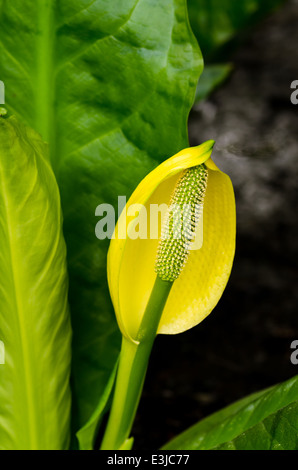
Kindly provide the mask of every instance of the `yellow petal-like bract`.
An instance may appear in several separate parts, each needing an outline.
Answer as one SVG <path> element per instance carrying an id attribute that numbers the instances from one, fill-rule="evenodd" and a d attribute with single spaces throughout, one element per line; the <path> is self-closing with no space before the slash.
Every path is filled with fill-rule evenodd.
<path id="1" fill-rule="evenodd" d="M 210 157 L 214 142 L 209 140 L 200 146 L 185 149 L 164 162 L 144 178 L 133 193 L 119 219 L 108 251 L 108 279 L 111 296 L 120 329 L 125 336 L 134 342 L 156 278 L 155 266 L 162 226 L 161 223 L 156 234 L 156 226 L 150 222 L 157 208 L 170 204 L 172 194 L 178 180 L 186 169 L 204 164 L 208 171 L 208 183 L 205 195 L 203 210 L 202 243 L 199 249 L 194 249 L 190 251 L 185 267 L 174 283 L 164 309 L 159 326 L 158 333 L 167 334 L 176 334 L 189 329 L 201 322 L 213 309 L 219 300 L 227 283 L 231 271 L 235 250 L 235 241 L 236 223 L 234 191 L 229 177 L 218 169 Z M 138 236 L 136 228 L 142 220 L 147 229 L 146 236 L 142 235 Z"/>

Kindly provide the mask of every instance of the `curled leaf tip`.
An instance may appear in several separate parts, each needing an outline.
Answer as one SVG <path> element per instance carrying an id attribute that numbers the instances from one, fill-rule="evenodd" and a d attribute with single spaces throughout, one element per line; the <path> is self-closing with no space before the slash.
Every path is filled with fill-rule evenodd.
<path id="1" fill-rule="evenodd" d="M 214 149 L 213 148 L 215 144 L 215 141 L 211 139 L 207 141 L 206 140 L 206 144 L 208 144 L 210 149 Z"/>
<path id="2" fill-rule="evenodd" d="M 209 140 L 205 142 L 204 143 L 199 145 L 200 146 L 194 147 L 200 150 L 200 153 L 204 153 L 211 152 L 213 150 L 215 143 L 215 141 L 213 140 Z"/>

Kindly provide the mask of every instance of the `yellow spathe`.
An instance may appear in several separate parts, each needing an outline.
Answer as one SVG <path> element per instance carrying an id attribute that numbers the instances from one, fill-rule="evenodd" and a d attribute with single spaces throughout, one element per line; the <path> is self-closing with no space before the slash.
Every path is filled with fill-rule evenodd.
<path id="1" fill-rule="evenodd" d="M 159 240 L 150 238 L 150 204 L 169 204 L 176 183 L 186 169 L 204 163 L 208 170 L 208 181 L 203 212 L 203 243 L 201 249 L 191 250 L 185 267 L 178 279 L 174 282 L 160 321 L 158 333 L 167 334 L 175 334 L 188 330 L 202 321 L 213 309 L 219 300 L 228 281 L 232 266 L 235 250 L 236 219 L 234 191 L 229 177 L 218 169 L 211 158 L 214 141 L 208 141 L 199 146 L 185 149 L 164 162 L 144 178 L 133 193 L 118 221 L 108 253 L 108 281 L 112 300 L 120 329 L 124 336 L 134 342 L 156 278 L 155 265 Z M 143 205 L 147 209 L 148 235 L 147 239 L 131 238 L 129 232 L 135 232 L 134 220 L 144 217 L 141 212 L 138 216 L 137 207 L 133 204 Z"/>

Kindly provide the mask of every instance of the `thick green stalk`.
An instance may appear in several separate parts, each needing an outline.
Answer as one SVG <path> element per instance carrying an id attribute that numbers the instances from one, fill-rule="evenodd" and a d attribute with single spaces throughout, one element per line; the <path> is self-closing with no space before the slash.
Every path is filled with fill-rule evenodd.
<path id="1" fill-rule="evenodd" d="M 172 286 L 171 282 L 163 281 L 157 276 L 156 281 L 143 318 L 135 343 L 124 337 L 123 338 L 114 396 L 112 406 L 108 423 L 101 447 L 101 450 L 116 450 L 120 448 L 129 437 L 141 395 L 150 355 L 162 313 Z"/>

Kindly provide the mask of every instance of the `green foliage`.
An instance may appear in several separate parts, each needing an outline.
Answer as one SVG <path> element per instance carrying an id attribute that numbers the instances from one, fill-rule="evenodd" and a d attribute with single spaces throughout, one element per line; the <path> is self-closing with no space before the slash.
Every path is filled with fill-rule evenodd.
<path id="1" fill-rule="evenodd" d="M 215 450 L 298 450 L 298 402 L 296 401 L 279 410 L 268 417 L 249 430 L 241 434 L 235 439 L 217 447 Z"/>
<path id="2" fill-rule="evenodd" d="M 283 0 L 188 0 L 188 6 L 190 22 L 193 30 L 199 42 L 204 58 L 207 62 L 219 60 L 225 60 L 222 48 L 239 34 L 256 23 L 280 5 L 286 2 Z"/>
<path id="3" fill-rule="evenodd" d="M 283 4 L 287 0 L 188 0 L 188 5 L 189 17 L 192 29 L 197 38 L 201 48 L 206 66 L 198 84 L 196 96 L 196 102 L 206 98 L 220 85 L 227 79 L 232 70 L 232 65 L 225 62 L 230 60 L 231 52 L 235 47 L 240 38 L 244 36 L 250 28 L 279 6 Z"/>
<path id="4" fill-rule="evenodd" d="M 15 0 L 11 2 L 0 0 L 0 75 L 6 86 L 7 111 L 20 117 L 41 134 L 50 145 L 52 162 L 60 187 L 64 217 L 64 232 L 67 244 L 71 310 L 73 330 L 73 379 L 74 427 L 75 431 L 86 424 L 93 415 L 104 392 L 117 359 L 120 347 L 120 338 L 109 296 L 106 278 L 106 256 L 109 242 L 96 240 L 94 229 L 96 224 L 95 209 L 101 203 L 116 204 L 118 195 L 129 195 L 142 178 L 161 161 L 188 145 L 187 130 L 187 118 L 194 99 L 195 89 L 202 66 L 202 57 L 187 21 L 185 0 L 116 0 L 109 2 L 102 0 L 38 0 Z"/>
<path id="5" fill-rule="evenodd" d="M 70 285 L 69 294 L 73 332 L 72 363 L 73 437 L 80 449 L 93 449 L 101 419 L 109 404 L 120 347 L 120 336 L 109 297 L 106 278 L 106 257 L 109 241 L 98 241 L 95 236 L 95 208 L 102 203 L 116 204 L 118 195 L 129 195 L 142 178 L 160 162 L 188 145 L 187 118 L 194 99 L 197 82 L 202 70 L 202 56 L 188 23 L 185 0 L 116 0 L 109 2 L 102 0 L 15 0 L 11 2 L 0 0 L 0 78 L 5 84 L 8 115 L 14 114 L 28 126 L 21 125 L 15 118 L 0 118 L 0 226 L 1 230 L 0 313 L 0 346 L 5 348 L 5 364 L 0 364 L 0 449 L 68 449 L 70 438 L 70 391 L 69 382 L 72 333 L 67 302 L 66 250 L 62 234 L 62 219 L 57 179 L 61 193 Z M 205 419 L 166 445 L 166 449 L 208 449 L 297 448 L 297 377 L 287 382 L 244 399 Z M 194 30 L 201 43 L 206 59 L 214 60 L 218 53 L 239 31 L 279 4 L 282 0 L 205 0 L 189 0 L 190 19 Z M 208 95 L 213 86 L 223 82 L 230 70 L 228 66 L 208 66 L 197 96 L 201 98 Z M 130 449 L 134 441 L 127 439 L 122 449 Z M 49 143 L 50 155 L 49 159 L 44 141 Z"/>
<path id="6" fill-rule="evenodd" d="M 19 124 L 13 117 L 8 120 L 0 118 L 0 231 L 1 235 L 0 266 L 0 335 L 5 347 L 5 363 L 0 366 L 0 449 L 17 450 L 31 450 L 64 449 L 68 447 L 70 436 L 70 389 L 69 385 L 71 329 L 67 301 L 66 249 L 62 233 L 62 221 L 59 192 L 54 175 L 47 159 L 47 149 L 36 132 Z"/>
<path id="7" fill-rule="evenodd" d="M 117 362 L 110 376 L 109 380 L 103 393 L 99 398 L 97 406 L 92 415 L 84 426 L 81 427 L 76 434 L 78 441 L 78 446 L 80 450 L 90 450 L 94 449 L 96 441 L 97 434 L 100 426 L 103 415 L 106 410 L 109 403 L 109 400 L 113 387 L 118 366 L 118 362 Z"/>
<path id="8" fill-rule="evenodd" d="M 164 446 L 163 449 L 188 450 L 237 449 L 241 450 L 258 449 L 287 449 L 291 450 L 298 449 L 298 401 L 298 375 L 288 381 L 247 397 L 202 420 Z"/>
<path id="9" fill-rule="evenodd" d="M 215 65 L 211 64 L 206 66 L 205 67 L 203 72 L 198 83 L 195 98 L 195 102 L 201 101 L 206 98 L 218 87 L 228 78 L 234 67 L 230 64 L 219 64 Z"/>

